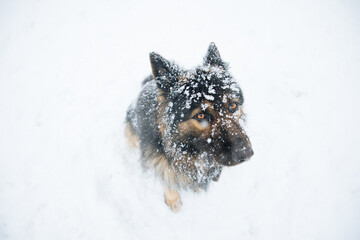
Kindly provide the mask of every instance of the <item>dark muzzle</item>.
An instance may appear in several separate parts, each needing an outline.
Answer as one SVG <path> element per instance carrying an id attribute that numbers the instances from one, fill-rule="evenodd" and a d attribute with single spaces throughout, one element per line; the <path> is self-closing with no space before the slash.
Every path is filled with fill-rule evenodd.
<path id="1" fill-rule="evenodd" d="M 225 151 L 224 153 L 219 155 L 219 157 L 218 162 L 223 165 L 228 166 L 233 166 L 249 160 L 254 154 L 251 144 L 247 136 L 243 137 L 234 139 L 226 144 L 226 146 L 224 146 Z"/>

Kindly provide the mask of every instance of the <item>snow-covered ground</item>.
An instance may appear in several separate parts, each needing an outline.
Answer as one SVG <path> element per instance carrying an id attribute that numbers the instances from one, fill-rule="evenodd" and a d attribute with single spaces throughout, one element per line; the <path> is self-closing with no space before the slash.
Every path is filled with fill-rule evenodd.
<path id="1" fill-rule="evenodd" d="M 81 239 L 347 239 L 360 239 L 360 96 L 360 2 L 355 0 L 293 1 L 127 1 L 120 0 L 94 1 L 48 1 L 44 0 L 24 1 L 0 1 L 0 239 L 16 240 Z M 173 214 L 164 203 L 162 186 L 154 177 L 147 173 L 142 173 L 138 163 L 139 153 L 128 150 L 123 134 L 126 109 L 139 93 L 141 80 L 150 73 L 148 52 L 155 51 L 187 68 L 200 64 L 211 41 L 216 43 L 224 60 L 230 62 L 231 72 L 238 80 L 244 92 L 249 134 L 256 154 L 250 161 L 235 167 L 225 169 L 218 183 L 213 183 L 207 193 L 192 194 L 188 192 L 182 194 L 184 206 L 179 213 Z"/>

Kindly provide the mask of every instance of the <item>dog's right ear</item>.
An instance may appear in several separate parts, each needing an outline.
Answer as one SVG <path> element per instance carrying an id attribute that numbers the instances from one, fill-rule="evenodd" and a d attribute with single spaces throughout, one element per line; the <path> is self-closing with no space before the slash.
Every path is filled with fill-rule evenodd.
<path id="1" fill-rule="evenodd" d="M 150 54 L 150 61 L 153 75 L 159 88 L 164 91 L 167 92 L 171 89 L 170 88 L 174 83 L 178 72 L 178 68 L 176 64 L 171 63 L 167 60 L 158 54 L 153 52 L 151 53 Z"/>
<path id="2" fill-rule="evenodd" d="M 158 54 L 154 52 L 151 52 L 150 55 L 150 61 L 154 78 L 160 77 L 165 75 L 169 74 L 171 70 L 170 67 L 171 63 Z"/>

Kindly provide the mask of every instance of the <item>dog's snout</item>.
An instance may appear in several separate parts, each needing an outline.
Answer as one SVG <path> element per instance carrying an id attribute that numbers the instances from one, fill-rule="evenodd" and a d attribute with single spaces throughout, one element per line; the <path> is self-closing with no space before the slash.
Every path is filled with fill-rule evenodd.
<path id="1" fill-rule="evenodd" d="M 232 149 L 232 159 L 236 162 L 240 163 L 250 159 L 254 154 L 254 152 L 252 148 L 250 143 L 247 138 L 243 139 L 240 139 L 236 141 Z"/>
<path id="2" fill-rule="evenodd" d="M 247 136 L 245 135 L 240 138 L 236 138 L 229 141 L 224 142 L 222 146 L 222 150 L 224 152 L 218 156 L 220 157 L 216 160 L 221 164 L 227 166 L 232 166 L 237 165 L 250 159 L 254 154 L 251 144 Z"/>
<path id="3" fill-rule="evenodd" d="M 254 154 L 253 149 L 249 146 L 243 146 L 245 147 L 241 148 L 234 149 L 232 153 L 232 157 L 234 161 L 240 163 L 250 159 L 253 155 Z"/>

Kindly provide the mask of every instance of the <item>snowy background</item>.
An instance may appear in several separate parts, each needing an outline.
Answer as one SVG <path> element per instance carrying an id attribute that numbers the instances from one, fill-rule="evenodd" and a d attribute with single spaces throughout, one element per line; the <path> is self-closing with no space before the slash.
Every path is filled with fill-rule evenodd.
<path id="1" fill-rule="evenodd" d="M 0 239 L 12 240 L 85 239 L 341 239 L 360 239 L 360 96 L 360 2 L 355 0 L 293 1 L 131 1 L 116 0 L 100 1 L 53 1 L 37 0 L 31 1 L 0 1 Z M 123 134 L 126 109 L 139 93 L 141 82 L 150 72 L 148 52 L 155 51 L 188 69 L 200 64 L 208 46 L 214 40 L 224 60 L 230 62 L 231 72 L 238 80 L 244 92 L 249 134 L 256 155 L 249 161 L 236 167 L 225 169 L 218 183 L 213 183 L 207 193 L 193 194 L 185 192 L 182 196 L 184 205 L 179 213 L 173 214 L 164 203 L 163 190 L 159 182 L 149 174 L 141 172 L 138 162 L 139 153 L 128 150 Z"/>

